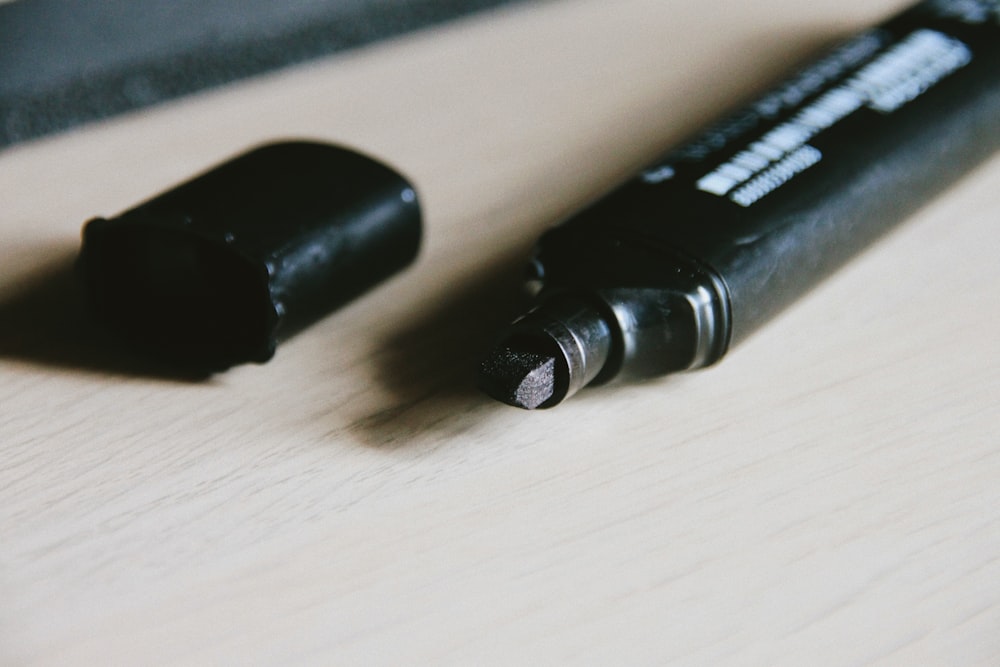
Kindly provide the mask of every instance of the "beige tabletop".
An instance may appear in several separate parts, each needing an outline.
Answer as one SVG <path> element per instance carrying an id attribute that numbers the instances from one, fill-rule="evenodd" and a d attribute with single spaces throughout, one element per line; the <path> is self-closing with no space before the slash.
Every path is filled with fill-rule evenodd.
<path id="1" fill-rule="evenodd" d="M 374 664 L 1000 665 L 1000 293 L 999 158 L 984 165 L 708 370 L 630 385 L 587 389 L 555 410 L 526 413 L 479 395 L 472 371 L 495 331 L 519 308 L 518 282 L 531 245 L 540 232 L 813 52 L 901 7 L 899 1 L 552 0 L 495 12 L 2 151 L 0 163 L 0 665 Z M 102 341 L 82 320 L 71 272 L 82 222 L 94 215 L 112 215 L 244 148 L 280 137 L 309 137 L 353 145 L 398 167 L 417 184 L 426 214 L 425 245 L 411 268 L 282 345 L 269 364 L 242 366 L 197 383 L 145 371 Z"/>

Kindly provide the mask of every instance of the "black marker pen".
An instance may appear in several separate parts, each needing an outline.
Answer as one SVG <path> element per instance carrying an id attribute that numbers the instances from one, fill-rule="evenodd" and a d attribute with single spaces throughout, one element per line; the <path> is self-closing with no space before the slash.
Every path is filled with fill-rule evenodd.
<path id="1" fill-rule="evenodd" d="M 520 408 L 551 408 L 586 385 L 621 377 L 645 377 L 708 366 L 805 291 L 1000 147 L 1000 0 L 933 0 L 922 3 L 845 43 L 746 108 L 712 128 L 542 238 L 532 267 L 541 289 L 535 308 L 511 326 L 480 368 L 480 385 L 491 396 Z"/>

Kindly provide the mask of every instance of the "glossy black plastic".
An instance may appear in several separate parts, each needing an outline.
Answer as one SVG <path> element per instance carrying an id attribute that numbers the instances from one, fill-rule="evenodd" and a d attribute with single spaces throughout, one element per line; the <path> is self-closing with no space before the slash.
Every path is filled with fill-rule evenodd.
<path id="1" fill-rule="evenodd" d="M 547 303 L 567 293 L 589 301 L 589 316 L 599 316 L 610 326 L 613 343 L 602 369 L 576 372 L 600 381 L 622 376 L 653 375 L 708 365 L 893 226 L 1000 148 L 1000 9 L 996 2 L 934 0 L 919 5 L 850 41 L 735 114 L 727 118 L 557 228 L 543 235 L 536 252 L 533 281 L 542 286 L 537 310 L 525 320 L 544 320 Z M 787 154 L 773 149 L 788 140 Z M 514 327 L 524 337 L 523 322 Z"/>
<path id="2" fill-rule="evenodd" d="M 420 243 L 421 218 L 415 190 L 400 174 L 375 160 L 340 147 L 308 142 L 283 142 L 257 148 L 116 217 L 94 219 L 85 225 L 79 267 L 90 300 L 99 316 L 141 346 L 180 363 L 217 370 L 247 361 L 264 362 L 273 356 L 278 340 L 310 323 L 404 267 L 415 257 Z"/>

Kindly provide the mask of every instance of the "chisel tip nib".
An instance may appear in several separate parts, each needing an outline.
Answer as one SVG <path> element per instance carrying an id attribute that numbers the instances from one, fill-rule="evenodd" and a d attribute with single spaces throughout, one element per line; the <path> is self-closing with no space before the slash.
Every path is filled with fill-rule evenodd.
<path id="1" fill-rule="evenodd" d="M 507 346 L 499 346 L 492 351 L 479 367 L 479 385 L 481 389 L 494 398 L 510 405 L 526 409 L 540 408 L 554 397 L 556 389 L 556 361 L 553 356 L 531 351 L 519 351 Z"/>

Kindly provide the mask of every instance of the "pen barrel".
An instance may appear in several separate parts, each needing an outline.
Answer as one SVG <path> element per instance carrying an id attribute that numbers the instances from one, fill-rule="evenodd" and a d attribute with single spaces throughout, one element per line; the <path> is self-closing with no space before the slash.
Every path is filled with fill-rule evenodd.
<path id="1" fill-rule="evenodd" d="M 720 195 L 698 189 L 699 194 L 716 199 L 733 209 L 725 229 L 711 235 L 692 234 L 677 243 L 716 269 L 729 289 L 733 315 L 732 341 L 738 342 L 826 276 L 1000 148 L 1000 27 L 996 22 L 973 27 L 963 24 L 928 21 L 933 28 L 920 25 L 912 15 L 892 27 L 893 42 L 864 67 L 829 89 L 833 97 L 820 97 L 796 110 L 790 119 L 762 129 L 758 136 L 772 142 L 788 141 L 787 151 L 763 171 Z M 809 114 L 822 123 L 836 113 L 833 103 L 859 108 L 803 141 L 791 138 L 797 133 L 804 138 L 811 133 Z M 728 170 L 746 147 L 724 158 L 699 180 L 703 189 L 714 186 L 702 180 Z"/>
<path id="2" fill-rule="evenodd" d="M 938 0 L 921 4 L 847 42 L 740 111 L 677 150 L 542 239 L 538 251 L 547 289 L 582 282 L 596 290 L 612 287 L 670 287 L 678 270 L 677 255 L 686 257 L 724 286 L 720 292 L 728 322 L 714 328 L 722 348 L 740 341 L 823 278 L 1000 147 L 1000 2 L 951 2 Z M 664 249 L 661 275 L 638 285 L 634 266 L 572 268 L 572 240 L 586 237 L 610 244 Z M 700 354 L 704 366 L 722 356 Z"/>

